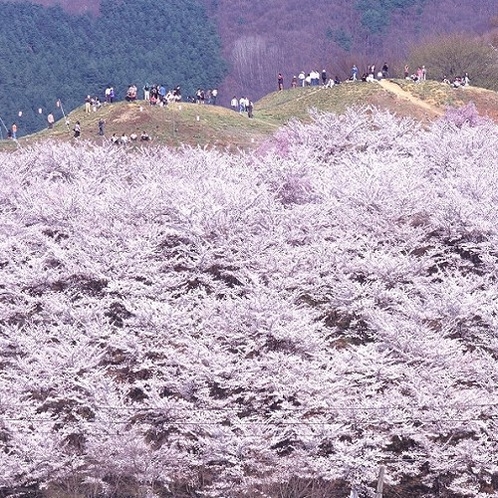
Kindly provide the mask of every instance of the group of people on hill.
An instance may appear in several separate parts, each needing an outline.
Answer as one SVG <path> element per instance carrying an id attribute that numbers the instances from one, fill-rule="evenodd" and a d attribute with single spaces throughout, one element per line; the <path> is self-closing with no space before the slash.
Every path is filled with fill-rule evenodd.
<path id="1" fill-rule="evenodd" d="M 152 105 L 158 105 L 162 106 L 174 102 L 178 102 L 182 100 L 181 86 L 177 86 L 171 90 L 167 90 L 165 86 L 161 84 L 153 84 L 145 83 L 142 89 L 143 93 L 143 100 Z M 207 90 L 198 89 L 195 96 L 188 96 L 188 102 L 206 103 L 215 105 L 218 93 L 217 89 Z M 85 112 L 89 114 L 92 110 L 95 112 L 102 107 L 102 103 L 98 96 L 92 96 L 88 95 L 85 99 Z M 135 84 L 130 84 L 127 88 L 124 99 L 128 102 L 133 102 L 139 99 L 138 88 Z M 112 104 L 116 98 L 116 94 L 113 86 L 108 85 L 105 90 L 104 95 L 106 104 Z"/>
<path id="2" fill-rule="evenodd" d="M 321 70 L 323 71 L 312 70 L 307 74 L 303 69 L 299 74 L 292 77 L 290 87 L 292 88 L 301 87 L 318 86 L 331 87 L 341 83 L 341 81 L 337 75 L 333 78 L 328 77 L 326 69 Z M 284 89 L 284 79 L 282 73 L 278 73 L 277 78 L 277 86 L 279 91 Z"/>
<path id="3" fill-rule="evenodd" d="M 407 63 L 404 67 L 404 78 L 407 79 L 411 80 L 414 82 L 419 82 L 426 81 L 427 77 L 427 73 L 425 65 L 419 66 L 415 72 L 414 73 L 410 73 L 410 69 L 408 64 Z"/>
<path id="4" fill-rule="evenodd" d="M 414 73 L 410 74 L 409 67 L 408 65 L 405 65 L 404 70 L 404 78 L 416 82 L 421 82 L 427 80 L 427 71 L 425 65 L 419 66 Z M 464 87 L 470 85 L 470 79 L 468 73 L 464 71 L 463 76 L 458 75 L 451 80 L 444 74 L 442 78 L 442 82 L 456 88 Z"/>
<path id="5" fill-rule="evenodd" d="M 181 100 L 182 98 L 180 86 L 177 86 L 172 90 L 167 91 L 165 86 L 161 84 L 153 84 L 145 83 L 142 89 L 143 93 L 143 100 L 147 101 L 150 105 L 164 105 L 168 103 Z M 128 102 L 133 102 L 139 99 L 139 92 L 138 87 L 134 84 L 129 84 L 125 93 L 125 100 Z M 105 103 L 110 104 L 116 100 L 116 94 L 113 85 L 108 85 L 105 90 Z M 99 98 L 95 97 L 94 100 Z"/>
<path id="6" fill-rule="evenodd" d="M 173 102 L 178 102 L 182 100 L 181 86 L 177 86 L 171 90 L 167 90 L 163 84 L 153 84 L 145 83 L 142 89 L 143 91 L 143 99 L 151 105 L 153 106 L 156 105 L 163 106 L 169 104 Z M 136 94 L 133 100 L 136 100 Z"/>
<path id="7" fill-rule="evenodd" d="M 168 103 L 182 100 L 180 85 L 168 92 L 163 85 L 150 85 L 146 83 L 143 88 L 143 99 L 151 105 L 165 105 Z M 150 141 L 150 137 L 144 130 L 139 137 L 136 133 L 132 133 L 129 137 L 125 134 L 119 137 L 113 134 L 110 142 L 122 144 L 139 140 L 143 142 Z M 85 113 L 97 112 L 101 108 L 103 104 L 98 96 L 87 95 L 84 101 Z M 138 88 L 135 84 L 131 84 L 127 88 L 124 99 L 128 102 L 132 102 L 138 100 Z M 116 98 L 116 94 L 113 86 L 109 85 L 105 88 L 104 95 L 104 104 L 113 104 Z M 73 137 L 78 139 L 81 135 L 81 122 L 77 120 L 73 128 Z M 105 136 L 105 121 L 101 118 L 98 122 L 98 135 Z M 47 119 L 49 129 L 53 128 L 54 119 L 51 113 Z"/>
<path id="8" fill-rule="evenodd" d="M 331 87 L 341 83 L 340 77 L 329 78 L 326 69 L 322 69 L 321 73 L 314 69 L 308 73 L 301 71 L 297 76 L 293 75 L 290 86 L 291 88 L 313 86 Z M 355 63 L 352 65 L 350 75 L 348 81 L 364 81 L 369 82 L 385 78 L 389 78 L 390 74 L 387 62 L 385 62 L 377 73 L 375 64 L 370 64 L 360 77 L 359 70 Z M 415 72 L 411 72 L 408 63 L 404 67 L 404 78 L 416 82 L 422 82 L 427 80 L 427 71 L 425 65 L 418 66 Z M 451 81 L 444 75 L 442 81 L 456 88 L 468 86 L 470 82 L 469 74 L 466 72 L 461 76 L 457 76 Z M 285 89 L 283 73 L 278 73 L 277 78 L 277 87 L 279 91 Z M 231 102 L 232 109 L 239 109 L 239 112 L 244 112 L 243 106 L 239 104 L 235 96 Z"/>
<path id="9" fill-rule="evenodd" d="M 178 102 L 182 100 L 182 93 L 179 85 L 173 89 L 167 90 L 165 85 L 161 84 L 149 84 L 147 81 L 142 88 L 143 94 L 143 100 L 152 106 L 158 105 L 163 106 L 174 102 Z M 215 88 L 207 90 L 198 88 L 194 96 L 189 96 L 186 101 L 201 104 L 208 104 L 217 105 L 218 90 Z M 139 140 L 145 142 L 149 141 L 150 138 L 145 131 L 139 136 L 133 132 L 129 137 L 125 134 L 119 137 L 114 134 L 111 138 L 112 143 L 122 144 Z M 85 102 L 85 113 L 97 112 L 101 108 L 103 104 L 97 96 L 86 95 Z M 124 99 L 128 102 L 133 102 L 139 100 L 139 88 L 134 84 L 129 84 L 126 90 Z M 112 104 L 116 99 L 116 93 L 114 87 L 110 84 L 105 88 L 104 95 L 104 104 Z M 78 121 L 73 129 L 75 139 L 81 135 L 81 126 Z M 98 134 L 104 136 L 104 121 L 99 119 L 99 127 Z"/>
<path id="10" fill-rule="evenodd" d="M 253 118 L 254 114 L 253 115 L 254 109 L 254 103 L 248 98 L 243 96 L 239 99 L 234 95 L 230 102 L 230 106 L 232 110 L 241 114 L 246 113 L 249 118 Z"/>
<path id="11" fill-rule="evenodd" d="M 329 77 L 326 69 L 325 68 L 320 72 L 315 69 L 307 73 L 303 70 L 299 74 L 292 77 L 290 86 L 291 88 L 302 87 L 316 87 L 321 86 L 325 88 L 330 88 L 341 83 L 339 76 Z M 373 64 L 368 66 L 367 70 L 359 78 L 359 72 L 358 67 L 354 64 L 352 65 L 350 76 L 348 81 L 357 81 L 361 79 L 363 81 L 372 81 L 376 78 L 387 78 L 389 75 L 389 69 L 387 63 L 384 63 L 380 72 L 375 75 L 375 65 Z M 277 74 L 277 82 L 278 90 L 284 90 L 284 79 L 281 72 Z"/>
<path id="12" fill-rule="evenodd" d="M 442 82 L 448 84 L 454 88 L 460 88 L 465 87 L 470 85 L 470 80 L 469 76 L 467 72 L 465 72 L 463 76 L 456 76 L 451 82 L 446 76 L 443 76 Z"/>
<path id="13" fill-rule="evenodd" d="M 112 144 L 125 145 L 131 142 L 137 142 L 138 140 L 141 142 L 148 142 L 152 140 L 150 136 L 144 129 L 139 136 L 137 133 L 132 133 L 128 136 L 125 132 L 121 136 L 117 136 L 117 133 L 113 133 L 110 138 Z M 74 125 L 73 130 L 73 137 L 77 139 L 81 136 L 81 124 L 79 120 L 77 120 Z M 105 136 L 105 120 L 101 117 L 98 122 L 98 136 Z"/>
<path id="14" fill-rule="evenodd" d="M 118 137 L 116 133 L 113 133 L 110 139 L 113 144 L 121 145 L 125 145 L 131 142 L 135 142 L 139 140 L 142 142 L 147 142 L 151 140 L 151 138 L 148 133 L 144 130 L 140 135 L 140 136 L 136 133 L 131 133 L 129 137 L 124 133 Z M 76 139 L 80 138 L 81 134 L 81 124 L 78 119 L 73 126 L 73 137 Z M 104 129 L 105 125 L 105 122 L 103 118 L 100 118 L 98 122 L 98 135 L 103 136 L 105 135 Z"/>
<path id="15" fill-rule="evenodd" d="M 341 80 L 339 76 L 329 77 L 326 68 L 320 72 L 315 69 L 307 73 L 303 70 L 297 76 L 295 75 L 291 78 L 290 88 L 314 86 L 331 87 L 340 84 Z M 388 63 L 385 61 L 378 71 L 376 65 L 372 64 L 368 65 L 365 71 L 360 74 L 357 64 L 352 64 L 348 80 L 353 82 L 358 81 L 370 82 L 390 77 L 390 69 Z M 427 72 L 424 65 L 418 67 L 414 73 L 410 73 L 408 64 L 404 66 L 404 77 L 416 82 L 425 81 L 427 77 Z M 278 73 L 277 78 L 277 87 L 279 91 L 285 89 L 283 73 Z"/>
<path id="16" fill-rule="evenodd" d="M 110 139 L 112 144 L 119 145 L 127 145 L 127 144 L 139 141 L 142 142 L 148 142 L 152 139 L 146 131 L 142 131 L 140 135 L 136 133 L 132 133 L 128 136 L 124 131 L 120 137 L 115 133 L 113 133 Z"/>
<path id="17" fill-rule="evenodd" d="M 320 72 L 315 69 L 307 73 L 303 70 L 299 74 L 292 77 L 290 86 L 291 88 L 302 87 L 316 87 L 321 86 L 325 88 L 330 88 L 341 83 L 339 76 L 329 77 L 326 69 L 325 68 Z M 366 71 L 361 76 L 360 77 L 358 67 L 353 63 L 348 81 L 374 81 L 375 79 L 388 78 L 389 76 L 389 68 L 386 61 L 379 72 L 375 72 L 376 68 L 375 64 L 369 65 Z M 284 89 L 284 78 L 281 72 L 277 74 L 277 87 L 279 91 Z"/>
<path id="18" fill-rule="evenodd" d="M 326 69 L 324 69 L 320 72 L 313 70 L 308 73 L 301 71 L 298 76 L 293 76 L 290 85 L 291 88 L 311 86 L 320 86 L 325 88 L 335 86 L 342 82 L 337 75 L 333 79 L 328 77 Z M 348 81 L 363 81 L 370 82 L 390 77 L 390 70 L 387 62 L 385 62 L 377 73 L 375 64 L 369 65 L 365 71 L 359 77 L 359 70 L 355 63 L 352 65 Z M 410 67 L 407 63 L 404 67 L 404 78 L 417 83 L 427 81 L 427 70 L 425 65 L 418 66 L 414 72 L 410 71 Z M 455 88 L 462 88 L 470 85 L 470 78 L 466 71 L 462 76 L 457 76 L 450 80 L 447 76 L 443 76 L 442 82 L 447 84 Z M 284 90 L 284 78 L 281 72 L 277 74 L 277 87 L 279 91 Z M 231 104 L 232 109 L 238 106 L 235 96 Z M 242 108 L 238 110 L 242 113 Z"/>
<path id="19" fill-rule="evenodd" d="M 361 75 L 361 81 L 371 82 L 376 80 L 380 80 L 384 78 L 389 78 L 389 65 L 385 61 L 380 70 L 376 72 L 376 65 L 374 64 L 369 65 L 366 72 Z M 357 65 L 353 65 L 351 72 L 351 80 L 355 82 L 357 78 L 352 76 L 354 73 L 358 74 L 358 70 L 356 66 Z"/>
<path id="20" fill-rule="evenodd" d="M 143 93 L 143 100 L 152 106 L 155 105 L 163 106 L 174 102 L 178 102 L 182 100 L 181 86 L 177 86 L 171 90 L 167 90 L 165 86 L 161 84 L 153 84 L 145 83 L 142 89 Z M 97 112 L 101 108 L 103 104 L 112 104 L 116 98 L 116 94 L 113 85 L 107 85 L 104 92 L 105 101 L 102 103 L 98 96 L 87 95 L 84 101 L 85 113 Z M 215 88 L 207 90 L 198 88 L 194 96 L 189 96 L 186 101 L 201 104 L 206 104 L 217 105 L 218 90 Z M 120 136 L 113 134 L 111 138 L 111 143 L 122 144 L 138 141 L 147 142 L 151 140 L 149 135 L 144 131 L 140 135 L 133 133 L 128 136 L 124 133 Z M 125 97 L 126 102 L 133 102 L 139 99 L 139 92 L 138 87 L 134 84 L 129 84 L 126 90 Z M 73 127 L 74 138 L 79 138 L 81 135 L 81 125 L 78 120 Z M 98 123 L 98 134 L 104 137 L 104 120 L 100 119 Z M 54 122 L 53 115 L 49 115 L 53 117 L 49 122 L 49 128 L 52 128 Z"/>
<path id="21" fill-rule="evenodd" d="M 216 105 L 217 101 L 218 94 L 218 90 L 216 88 L 204 90 L 203 88 L 198 88 L 194 96 L 188 96 L 186 101 L 193 103 L 201 104 Z"/>
<path id="22" fill-rule="evenodd" d="M 178 102 L 182 100 L 181 86 L 177 86 L 173 89 L 169 90 L 162 84 L 153 84 L 145 83 L 142 89 L 143 91 L 143 99 L 151 105 L 156 105 L 163 106 L 174 102 Z M 216 105 L 218 91 L 216 88 L 205 90 L 201 88 L 198 88 L 195 94 L 187 97 L 187 101 L 192 103 Z M 136 85 L 130 85 L 127 90 L 125 100 L 132 102 L 138 99 L 138 90 Z"/>
<path id="23" fill-rule="evenodd" d="M 87 95 L 85 99 L 85 112 L 88 113 L 95 112 L 99 109 L 101 108 L 102 104 L 98 96 L 93 97 L 89 95 Z"/>

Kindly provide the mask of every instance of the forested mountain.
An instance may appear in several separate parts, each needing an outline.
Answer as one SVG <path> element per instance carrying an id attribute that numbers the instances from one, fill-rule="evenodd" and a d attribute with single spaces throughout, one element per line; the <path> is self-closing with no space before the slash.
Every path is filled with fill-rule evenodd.
<path id="1" fill-rule="evenodd" d="M 28 3 L 0 3 L 0 17 L 10 21 L 0 24 L 0 84 L 3 90 L 0 97 L 0 116 L 7 127 L 16 120 L 20 134 L 28 133 L 45 125 L 47 113 L 52 112 L 61 117 L 61 109 L 55 106 L 59 98 L 68 110 L 80 105 L 88 94 L 103 97 L 104 88 L 113 84 L 118 98 L 122 99 L 128 86 L 135 83 L 140 89 L 146 82 L 163 84 L 170 88 L 180 84 L 185 93 L 192 93 L 198 86 L 217 87 L 225 73 L 225 66 L 220 55 L 219 39 L 213 26 L 206 18 L 203 8 L 195 0 L 166 1 L 159 7 L 153 0 L 135 0 L 131 2 L 111 0 L 103 0 L 98 18 L 87 15 L 71 16 L 59 7 L 46 8 Z M 5 137 L 5 125 L 2 132 Z"/>

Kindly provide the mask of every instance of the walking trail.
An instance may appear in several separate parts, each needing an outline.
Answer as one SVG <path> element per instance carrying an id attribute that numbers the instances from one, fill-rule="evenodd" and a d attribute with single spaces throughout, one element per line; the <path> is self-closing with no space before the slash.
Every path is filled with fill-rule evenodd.
<path id="1" fill-rule="evenodd" d="M 437 107 L 432 105 L 427 102 L 416 97 L 409 92 L 404 90 L 397 84 L 385 79 L 383 79 L 378 81 L 378 82 L 383 88 L 392 93 L 403 99 L 407 100 L 413 104 L 418 106 L 437 115 L 443 115 L 444 111 Z"/>

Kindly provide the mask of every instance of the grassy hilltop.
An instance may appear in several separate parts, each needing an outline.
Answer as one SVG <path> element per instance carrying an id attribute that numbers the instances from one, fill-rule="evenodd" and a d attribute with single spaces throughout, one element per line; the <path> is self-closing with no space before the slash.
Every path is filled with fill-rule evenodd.
<path id="1" fill-rule="evenodd" d="M 52 130 L 47 129 L 20 140 L 20 145 L 50 138 L 63 141 L 73 141 L 71 128 L 78 119 L 81 123 L 82 138 L 100 144 L 104 139 L 98 135 L 98 122 L 101 117 L 105 120 L 105 138 L 109 139 L 113 133 L 117 135 L 146 132 L 153 138 L 152 145 L 164 144 L 175 147 L 183 145 L 215 147 L 221 149 L 235 150 L 252 148 L 266 139 L 282 125 L 295 118 L 306 121 L 312 108 L 333 113 L 343 113 L 347 108 L 371 105 L 394 112 L 398 116 L 411 117 L 418 121 L 427 123 L 441 116 L 447 107 L 458 107 L 472 101 L 481 115 L 487 115 L 495 120 L 498 120 L 498 94 L 492 91 L 471 87 L 463 89 L 455 89 L 441 83 L 433 81 L 417 84 L 402 80 L 386 80 L 379 83 L 345 83 L 330 89 L 319 87 L 299 88 L 270 93 L 255 103 L 254 119 L 249 119 L 246 114 L 240 114 L 221 106 L 200 105 L 183 102 L 172 104 L 166 107 L 151 107 L 141 100 L 133 103 L 119 102 L 102 108 L 96 112 L 85 114 L 83 106 L 68 114 L 69 126 L 62 120 L 58 121 Z"/>

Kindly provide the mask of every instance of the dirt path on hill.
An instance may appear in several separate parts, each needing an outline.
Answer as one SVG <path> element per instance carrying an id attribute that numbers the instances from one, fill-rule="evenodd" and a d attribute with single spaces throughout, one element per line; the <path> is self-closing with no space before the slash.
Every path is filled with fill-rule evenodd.
<path id="1" fill-rule="evenodd" d="M 418 106 L 437 115 L 443 115 L 444 111 L 437 107 L 432 105 L 427 102 L 420 99 L 411 94 L 411 93 L 404 90 L 398 85 L 388 80 L 383 79 L 378 82 L 383 88 L 401 98 L 407 100 L 413 104 Z"/>
<path id="2" fill-rule="evenodd" d="M 324 88 L 323 86 L 319 86 L 313 91 L 305 93 L 299 97 L 298 96 L 295 100 L 296 102 L 308 97 L 317 93 Z"/>

